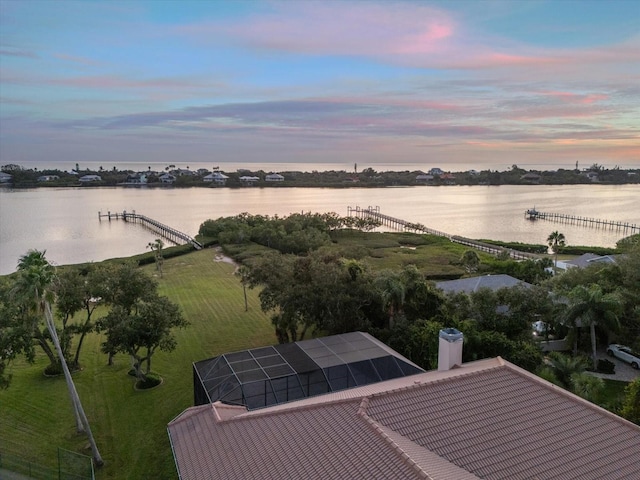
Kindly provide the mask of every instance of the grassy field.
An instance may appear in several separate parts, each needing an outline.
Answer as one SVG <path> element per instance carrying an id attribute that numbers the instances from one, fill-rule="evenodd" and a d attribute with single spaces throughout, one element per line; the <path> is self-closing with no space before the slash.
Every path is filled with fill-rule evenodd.
<path id="1" fill-rule="evenodd" d="M 165 381 L 160 387 L 146 391 L 135 391 L 133 378 L 127 375 L 130 365 L 128 356 L 116 355 L 114 366 L 107 366 L 107 357 L 100 352 L 101 335 L 94 334 L 86 340 L 81 359 L 83 370 L 73 374 L 76 385 L 105 463 L 97 472 L 97 479 L 177 479 L 166 428 L 167 422 L 193 404 L 192 363 L 221 353 L 277 343 L 269 318 L 261 312 L 256 290 L 248 290 L 249 311 L 245 313 L 243 290 L 231 264 L 219 261 L 213 248 L 164 260 L 164 279 L 158 278 L 161 292 L 180 305 L 185 317 L 192 325 L 186 329 L 177 331 L 178 348 L 172 353 L 157 352 L 153 358 L 152 367 Z M 0 450 L 40 464 L 56 467 L 58 447 L 91 455 L 86 436 L 77 434 L 64 378 L 44 378 L 43 371 L 48 362 L 42 354 L 33 366 L 17 361 L 12 370 L 14 378 L 10 389 L 0 392 Z M 342 256 L 364 260 L 375 270 L 413 264 L 432 278 L 463 275 L 464 271 L 458 262 L 466 248 L 442 238 L 408 234 L 362 234 L 357 231 L 336 235 L 334 247 Z M 248 262 L 264 254 L 267 249 L 256 245 L 231 247 L 230 253 Z M 153 264 L 142 267 L 151 274 L 156 274 Z"/>
<path id="2" fill-rule="evenodd" d="M 164 384 L 149 391 L 135 391 L 133 378 L 126 374 L 130 367 L 128 356 L 116 355 L 114 366 L 107 366 L 107 357 L 99 351 L 101 336 L 94 333 L 85 343 L 81 359 L 83 370 L 74 374 L 74 379 L 105 465 L 97 471 L 97 479 L 172 479 L 177 477 L 166 430 L 166 423 L 193 404 L 192 363 L 226 352 L 277 343 L 269 319 L 261 312 L 256 291 L 248 291 L 249 311 L 245 313 L 243 291 L 238 279 L 233 274 L 235 266 L 216 260 L 213 248 L 164 261 L 164 279 L 159 279 L 161 292 L 180 305 L 191 326 L 177 332 L 178 348 L 172 353 L 159 352 L 153 357 L 152 368 L 164 378 Z M 58 447 L 91 455 L 86 435 L 76 434 L 68 392 L 63 378 L 45 378 L 42 371 L 48 362 L 42 355 L 33 365 L 17 362 L 12 369 L 13 383 L 7 391 L 0 391 L 0 450 L 43 465 L 56 466 Z M 144 268 L 150 273 L 155 273 L 153 264 Z"/>

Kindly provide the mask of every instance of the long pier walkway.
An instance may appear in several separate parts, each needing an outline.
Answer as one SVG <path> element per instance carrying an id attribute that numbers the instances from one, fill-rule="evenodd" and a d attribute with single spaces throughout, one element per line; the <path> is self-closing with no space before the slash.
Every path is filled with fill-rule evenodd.
<path id="1" fill-rule="evenodd" d="M 540 212 L 534 208 L 525 211 L 525 217 L 531 220 L 538 220 L 536 219 L 548 220 L 556 222 L 568 223 L 587 227 L 606 228 L 628 231 L 632 233 L 640 233 L 640 225 L 627 222 L 605 220 L 566 214 L 544 212 Z"/>
<path id="2" fill-rule="evenodd" d="M 179 245 L 179 244 L 188 243 L 198 250 L 204 248 L 199 242 L 192 237 L 186 234 L 155 220 L 143 215 L 135 213 L 135 211 L 131 213 L 124 211 L 121 213 L 113 213 L 109 211 L 105 214 L 98 212 L 98 218 L 100 221 L 105 217 L 108 221 L 121 219 L 128 222 L 139 223 L 168 240 Z"/>
<path id="3" fill-rule="evenodd" d="M 499 255 L 507 253 L 511 258 L 520 260 L 527 259 L 534 259 L 541 258 L 537 255 L 502 247 L 459 236 L 453 235 L 429 228 L 419 223 L 409 222 L 405 220 L 390 216 L 380 213 L 380 207 L 370 207 L 365 208 L 347 206 L 348 216 L 353 216 L 357 218 L 366 218 L 376 220 L 382 225 L 396 230 L 427 234 L 439 236 L 447 238 L 451 241 L 494 255 Z"/>

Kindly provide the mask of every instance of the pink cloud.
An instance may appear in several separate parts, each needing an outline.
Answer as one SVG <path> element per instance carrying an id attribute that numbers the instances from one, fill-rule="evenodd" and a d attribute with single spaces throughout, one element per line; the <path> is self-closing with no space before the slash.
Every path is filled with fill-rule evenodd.
<path id="1" fill-rule="evenodd" d="M 214 39 L 216 33 L 222 32 L 231 38 L 254 48 L 270 49 L 311 54 L 336 54 L 373 56 L 431 52 L 442 46 L 445 41 L 455 36 L 456 28 L 452 17 L 444 11 L 429 6 L 413 3 L 376 4 L 361 2 L 354 3 L 346 2 L 275 2 L 273 13 L 254 16 L 243 23 L 228 25 L 205 23 L 182 26 L 176 32 L 207 42 Z"/>
<path id="2" fill-rule="evenodd" d="M 66 61 L 92 66 L 99 65 L 99 62 L 89 58 L 74 56 L 61 53 L 54 53 L 53 56 L 60 60 Z"/>
<path id="3" fill-rule="evenodd" d="M 393 64 L 422 68 L 465 69 L 508 69 L 520 71 L 530 77 L 532 66 L 543 70 L 548 73 L 575 75 L 576 68 L 589 68 L 601 64 L 629 64 L 640 59 L 640 38 L 632 38 L 618 45 L 586 49 L 567 49 L 537 48 L 501 37 L 488 35 L 475 31 L 449 11 L 419 2 L 393 2 L 381 3 L 359 2 L 273 2 L 269 13 L 254 13 L 250 18 L 231 24 L 205 22 L 181 26 L 173 31 L 202 43 L 218 42 L 221 33 L 231 41 L 256 49 L 315 55 L 363 56 Z M 616 72 L 598 71 L 599 76 Z"/>
<path id="4" fill-rule="evenodd" d="M 566 103 L 571 103 L 588 105 L 608 99 L 608 95 L 600 94 L 578 94 L 570 92 L 554 91 L 544 91 L 539 93 L 542 95 L 557 98 L 561 100 Z"/>

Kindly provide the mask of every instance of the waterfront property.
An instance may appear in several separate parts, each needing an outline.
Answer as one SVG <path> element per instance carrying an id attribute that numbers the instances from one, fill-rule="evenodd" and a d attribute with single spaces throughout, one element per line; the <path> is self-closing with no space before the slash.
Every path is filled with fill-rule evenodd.
<path id="1" fill-rule="evenodd" d="M 518 286 L 522 286 L 529 289 L 532 285 L 505 274 L 499 274 L 497 275 L 486 275 L 460 279 L 447 281 L 437 282 L 436 287 L 442 290 L 446 293 L 458 293 L 463 292 L 469 294 L 484 289 L 488 289 L 494 291 L 504 288 L 510 288 Z"/>
<path id="2" fill-rule="evenodd" d="M 267 174 L 265 177 L 265 181 L 268 182 L 283 182 L 285 177 L 277 173 L 270 173 L 272 174 Z"/>
<path id="3" fill-rule="evenodd" d="M 85 175 L 77 179 L 82 183 L 89 183 L 102 181 L 102 178 L 98 175 Z"/>
<path id="4" fill-rule="evenodd" d="M 612 479 L 634 478 L 640 468 L 637 446 L 640 442 L 640 427 L 617 416 L 498 357 L 462 364 L 462 334 L 452 329 L 440 330 L 438 370 L 403 377 L 254 410 L 219 402 L 189 408 L 168 424 L 168 431 L 179 476 L 182 480 L 203 479 L 270 479 L 293 478 L 318 479 L 365 478 L 408 479 L 434 478 L 458 480 L 551 478 Z"/>

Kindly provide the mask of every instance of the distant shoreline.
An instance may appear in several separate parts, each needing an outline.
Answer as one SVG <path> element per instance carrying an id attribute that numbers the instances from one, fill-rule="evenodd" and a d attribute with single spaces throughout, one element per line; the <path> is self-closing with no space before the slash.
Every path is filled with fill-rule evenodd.
<path id="1" fill-rule="evenodd" d="M 168 188 L 200 187 L 209 188 L 281 188 L 292 187 L 315 188 L 368 188 L 422 186 L 453 186 L 458 185 L 481 186 L 516 185 L 617 185 L 640 184 L 640 169 L 607 169 L 596 164 L 586 169 L 562 169 L 550 171 L 526 170 L 516 166 L 504 171 L 490 170 L 444 171 L 438 167 L 425 171 L 421 170 L 389 171 L 379 172 L 369 167 L 358 172 L 357 167 L 351 172 L 345 170 L 311 171 L 293 171 L 267 172 L 263 170 L 238 169 L 234 172 L 224 172 L 216 168 L 212 171 L 205 169 L 196 170 L 177 168 L 173 165 L 161 171 L 148 170 L 144 171 L 122 170 L 82 170 L 78 168 L 72 171 L 25 169 L 17 165 L 4 165 L 0 174 L 0 185 L 17 189 L 47 187 L 77 187 Z"/>

